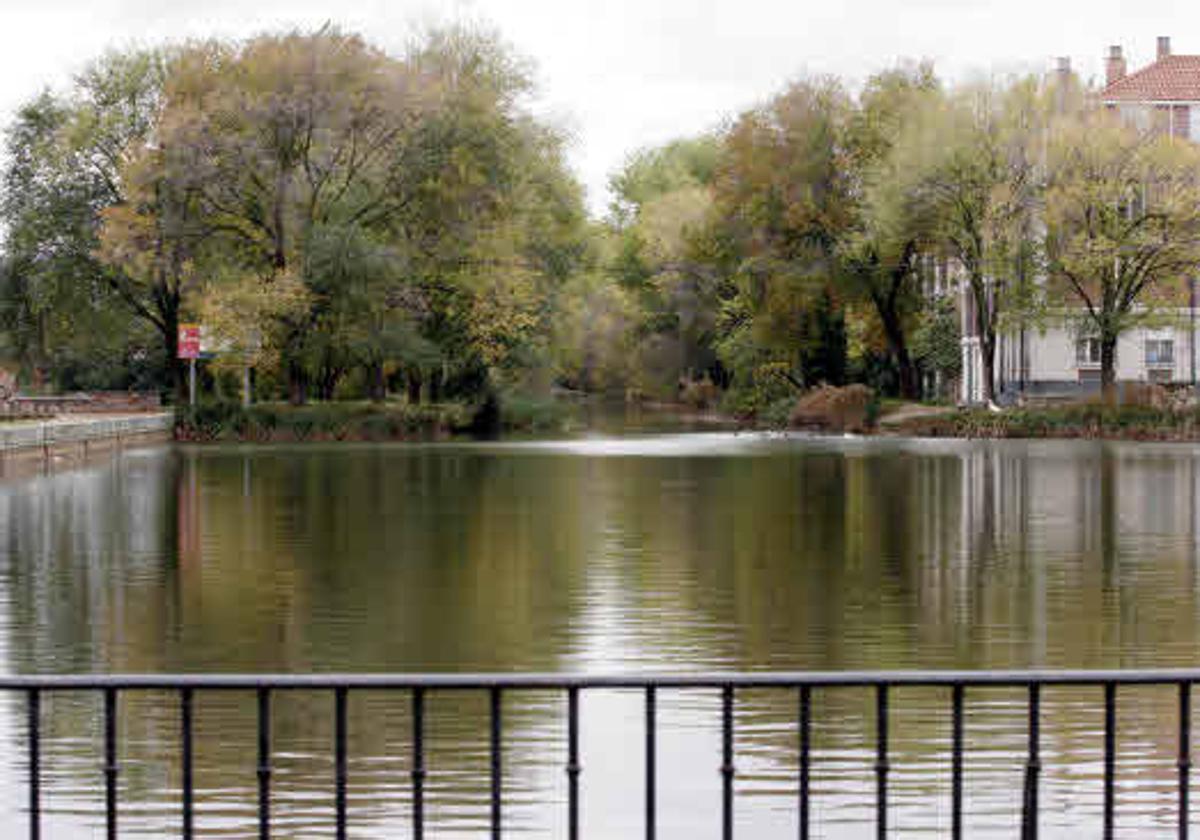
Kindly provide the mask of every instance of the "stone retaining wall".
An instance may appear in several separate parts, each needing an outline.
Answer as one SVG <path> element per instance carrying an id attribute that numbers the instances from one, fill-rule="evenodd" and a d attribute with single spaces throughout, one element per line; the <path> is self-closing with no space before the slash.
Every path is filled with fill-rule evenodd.
<path id="1" fill-rule="evenodd" d="M 6 471 L 2 468 L 10 462 L 23 461 L 67 461 L 85 459 L 100 452 L 127 444 L 171 440 L 174 428 L 174 416 L 168 412 L 133 416 L 84 418 L 18 424 L 0 423 L 0 475 Z"/>

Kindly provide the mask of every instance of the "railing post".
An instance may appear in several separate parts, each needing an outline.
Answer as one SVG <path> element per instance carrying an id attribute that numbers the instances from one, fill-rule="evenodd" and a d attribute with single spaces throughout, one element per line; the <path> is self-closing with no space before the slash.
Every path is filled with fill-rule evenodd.
<path id="1" fill-rule="evenodd" d="M 800 769 L 799 792 L 799 840 L 810 840 L 810 773 L 811 751 L 811 686 L 801 685 L 799 697 L 799 759 Z"/>
<path id="2" fill-rule="evenodd" d="M 347 829 L 347 689 L 343 686 L 335 688 L 335 835 L 338 840 L 345 840 Z"/>
<path id="3" fill-rule="evenodd" d="M 1022 827 L 1022 840 L 1037 840 L 1038 835 L 1039 815 L 1040 736 L 1040 684 L 1033 683 L 1028 686 L 1028 748 L 1025 779 L 1025 790 Z"/>
<path id="4" fill-rule="evenodd" d="M 116 840 L 118 823 L 116 786 L 119 767 L 117 762 L 116 733 L 117 698 L 115 688 L 104 688 L 105 774 L 106 831 L 107 840 Z"/>
<path id="5" fill-rule="evenodd" d="M 1178 840 L 1188 840 L 1190 811 L 1189 804 L 1189 787 L 1191 763 L 1191 683 L 1181 682 L 1178 687 L 1179 697 L 1179 711 L 1178 770 L 1179 777 L 1178 796 Z"/>
<path id="6" fill-rule="evenodd" d="M 29 689 L 27 697 L 28 742 L 29 758 L 29 837 L 33 840 L 40 840 L 40 692 L 38 688 Z"/>
<path id="7" fill-rule="evenodd" d="M 568 840 L 579 840 L 579 777 L 581 770 L 579 751 L 579 689 L 573 686 L 568 689 L 568 759 L 566 771 L 568 778 Z"/>
<path id="8" fill-rule="evenodd" d="M 655 840 L 656 834 L 656 735 L 655 731 L 656 719 L 656 688 L 651 684 L 645 690 L 645 840 Z"/>
<path id="9" fill-rule="evenodd" d="M 885 840 L 887 833 L 887 780 L 889 768 L 888 759 L 888 686 L 882 683 L 876 686 L 876 712 L 877 752 L 875 768 L 877 778 L 876 831 L 878 840 Z"/>
<path id="10" fill-rule="evenodd" d="M 424 704 L 425 688 L 415 687 L 412 691 L 412 739 L 413 743 L 412 792 L 412 811 L 413 831 L 415 840 L 424 840 L 424 780 L 426 774 L 424 752 Z"/>
<path id="11" fill-rule="evenodd" d="M 502 810 L 502 699 L 501 690 L 496 686 L 490 689 L 491 711 L 491 840 L 500 840 L 502 832 L 501 826 Z"/>
<path id="12" fill-rule="evenodd" d="M 268 840 L 270 836 L 270 811 L 271 761 L 270 732 L 271 724 L 270 701 L 270 688 L 260 687 L 257 691 L 258 716 L 257 721 L 258 733 L 258 764 L 257 769 L 259 794 L 258 809 L 259 833 L 260 840 Z"/>
<path id="13" fill-rule="evenodd" d="M 734 832 L 733 823 L 734 793 L 734 720 L 733 713 L 734 689 L 730 684 L 722 688 L 722 761 L 721 772 L 723 784 L 722 809 L 723 840 L 732 840 Z"/>
<path id="14" fill-rule="evenodd" d="M 185 840 L 191 840 L 194 832 L 193 821 L 194 808 L 193 771 L 193 692 L 191 688 L 184 687 L 180 692 L 181 730 L 182 824 L 182 835 Z"/>
<path id="15" fill-rule="evenodd" d="M 1104 773 L 1104 820 L 1103 837 L 1107 840 L 1112 840 L 1115 824 L 1115 755 L 1116 723 L 1115 717 L 1116 703 L 1116 683 L 1109 682 L 1104 684 L 1105 710 Z"/>
<path id="16" fill-rule="evenodd" d="M 963 825 L 963 744 L 964 687 L 961 683 L 953 685 L 952 694 L 952 840 L 961 840 Z"/>

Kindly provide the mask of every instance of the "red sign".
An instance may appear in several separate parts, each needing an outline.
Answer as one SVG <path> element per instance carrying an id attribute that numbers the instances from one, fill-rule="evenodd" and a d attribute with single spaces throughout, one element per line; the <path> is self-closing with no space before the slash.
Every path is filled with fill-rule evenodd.
<path id="1" fill-rule="evenodd" d="M 201 329 L 199 324 L 180 324 L 178 329 L 177 354 L 179 359 L 194 359 L 199 358 L 201 351 Z"/>

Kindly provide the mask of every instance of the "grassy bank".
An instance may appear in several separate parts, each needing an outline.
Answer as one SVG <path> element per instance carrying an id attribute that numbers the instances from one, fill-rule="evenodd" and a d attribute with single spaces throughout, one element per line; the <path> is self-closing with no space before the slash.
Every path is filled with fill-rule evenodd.
<path id="1" fill-rule="evenodd" d="M 893 423 L 880 430 L 884 433 L 911 436 L 950 438 L 1032 439 L 1062 438 L 1069 439 L 1113 439 L 1155 441 L 1200 441 L 1200 408 L 1175 409 L 1133 405 L 1113 406 L 1096 403 L 1080 403 L 1054 407 L 1009 409 L 998 413 L 979 409 L 950 410 L 944 413 Z"/>

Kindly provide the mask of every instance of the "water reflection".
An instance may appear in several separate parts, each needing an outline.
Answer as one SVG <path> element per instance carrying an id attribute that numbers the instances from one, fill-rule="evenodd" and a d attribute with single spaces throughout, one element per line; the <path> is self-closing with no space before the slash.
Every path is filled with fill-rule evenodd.
<path id="1" fill-rule="evenodd" d="M 503 444 L 132 451 L 99 468 L 0 484 L 0 651 L 10 672 L 135 671 L 621 671 L 642 670 L 1192 666 L 1200 636 L 1196 502 L 1200 448 L 1151 445 L 896 442 L 721 434 Z M 794 696 L 748 691 L 738 703 L 738 828 L 753 837 L 794 836 L 797 747 Z M 641 707 L 633 695 L 601 691 L 584 697 L 584 827 L 589 837 L 625 837 L 641 831 Z M 695 691 L 661 698 L 660 787 L 664 838 L 715 833 L 719 803 L 718 698 Z M 815 812 L 822 836 L 859 836 L 871 820 L 873 711 L 868 694 L 845 689 L 818 694 L 815 712 Z M 368 692 L 351 700 L 351 796 L 356 836 L 391 836 L 408 829 L 409 699 Z M 562 836 L 566 797 L 564 698 L 535 694 L 506 703 L 506 818 L 536 836 Z M 893 700 L 894 824 L 903 836 L 935 836 L 949 825 L 949 706 L 947 692 L 910 690 Z M 1169 831 L 1174 822 L 1175 695 L 1150 687 L 1121 694 L 1118 825 L 1129 836 Z M 486 697 L 440 693 L 429 701 L 430 818 L 440 834 L 478 834 L 486 819 Z M 1022 695 L 997 688 L 969 697 L 967 778 L 969 835 L 1011 837 L 1019 817 L 1025 717 Z M 1063 836 L 1099 819 L 1102 717 L 1097 692 L 1055 690 L 1044 698 L 1046 836 Z M 254 698 L 223 694 L 198 701 L 199 828 L 222 836 L 253 836 Z M 123 827 L 166 836 L 178 827 L 177 705 L 169 695 L 130 696 L 121 709 Z M 276 721 L 278 815 L 286 837 L 324 835 L 330 826 L 332 697 L 296 694 L 278 698 Z M 46 701 L 46 792 L 51 834 L 89 833 L 96 825 L 102 787 L 98 697 L 56 697 Z M 10 757 L 0 768 L 2 822 L 21 821 L 23 766 Z M 7 697 L 0 712 L 0 739 L 15 747 L 23 734 L 20 704 Z"/>

